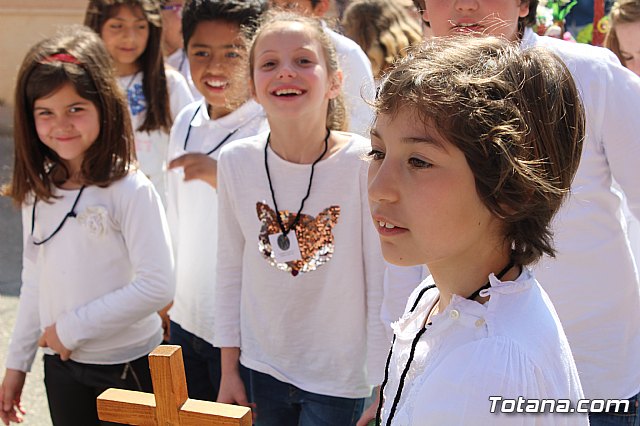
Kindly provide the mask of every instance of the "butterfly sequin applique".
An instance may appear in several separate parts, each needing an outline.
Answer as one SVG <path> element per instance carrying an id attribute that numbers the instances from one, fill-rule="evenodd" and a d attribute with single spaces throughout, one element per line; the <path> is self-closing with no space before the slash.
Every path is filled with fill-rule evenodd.
<path id="1" fill-rule="evenodd" d="M 340 206 L 330 206 L 318 214 L 316 218 L 302 213 L 295 230 L 302 259 L 283 263 L 277 263 L 269 241 L 269 235 L 281 232 L 273 209 L 263 202 L 258 202 L 256 206 L 258 218 L 261 222 L 258 247 L 263 256 L 272 266 L 296 276 L 301 272 L 311 272 L 329 261 L 332 257 L 334 250 L 334 237 L 332 230 L 337 223 L 340 215 Z M 288 230 L 297 215 L 288 211 L 281 211 L 280 213 L 283 224 Z"/>

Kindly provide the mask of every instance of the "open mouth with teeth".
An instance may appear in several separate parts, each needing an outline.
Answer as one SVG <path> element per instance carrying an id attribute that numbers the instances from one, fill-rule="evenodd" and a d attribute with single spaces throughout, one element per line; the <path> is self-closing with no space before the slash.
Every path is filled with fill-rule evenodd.
<path id="1" fill-rule="evenodd" d="M 392 229 L 396 228 L 396 226 L 390 223 L 385 222 L 381 221 L 378 221 L 379 225 L 381 228 Z"/>
<path id="2" fill-rule="evenodd" d="M 293 88 L 283 88 L 281 89 L 277 89 L 271 92 L 273 96 L 274 95 L 280 97 L 292 97 L 299 96 L 307 92 L 304 91 L 299 89 Z"/>
<path id="3" fill-rule="evenodd" d="M 224 88 L 227 86 L 227 82 L 226 81 L 216 80 L 208 80 L 210 81 L 205 81 L 205 84 L 209 87 L 216 89 L 219 89 Z"/>

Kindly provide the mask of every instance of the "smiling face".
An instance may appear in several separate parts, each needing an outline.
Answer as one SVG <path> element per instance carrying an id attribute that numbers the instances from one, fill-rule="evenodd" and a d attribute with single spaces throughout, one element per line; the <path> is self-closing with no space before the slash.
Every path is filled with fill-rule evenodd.
<path id="1" fill-rule="evenodd" d="M 246 63 L 246 48 L 238 25 L 227 21 L 217 20 L 213 21 L 203 21 L 198 23 L 188 43 L 187 52 L 193 81 L 199 92 L 203 94 L 209 106 L 209 111 L 212 118 L 218 118 L 225 115 L 234 110 L 250 97 L 249 80 Z"/>
<path id="2" fill-rule="evenodd" d="M 57 154 L 69 170 L 70 174 L 74 175 L 80 171 L 85 152 L 98 138 L 100 131 L 100 115 L 96 106 L 88 100 L 81 97 L 70 83 L 66 83 L 50 95 L 35 100 L 33 112 L 36 130 L 40 141 Z"/>
<path id="3" fill-rule="evenodd" d="M 501 221 L 488 210 L 477 194 L 474 176 L 462 151 L 441 137 L 433 128 L 424 125 L 413 110 L 404 108 L 395 116 L 384 114 L 378 115 L 372 134 L 371 163 L 369 167 L 369 199 L 372 216 L 378 230 L 385 259 L 391 263 L 404 266 L 426 264 L 430 267 L 462 262 L 488 250 L 500 247 L 504 238 Z"/>
<path id="4" fill-rule="evenodd" d="M 631 23 L 620 23 L 615 25 L 615 30 L 618 40 L 621 55 L 624 62 L 625 66 L 636 74 L 640 76 L 640 22 L 633 22 Z"/>
<path id="5" fill-rule="evenodd" d="M 423 20 L 430 22 L 433 36 L 441 36 L 470 33 L 498 36 L 514 41 L 518 38 L 518 19 L 526 17 L 529 11 L 528 2 L 521 3 L 522 0 L 425 0 L 425 8 L 423 14 Z"/>
<path id="6" fill-rule="evenodd" d="M 252 75 L 254 86 L 254 93 L 257 100 L 263 107 L 269 116 L 299 117 L 304 113 L 326 115 L 329 99 L 337 97 L 340 93 L 341 76 L 338 72 L 331 74 L 328 69 L 327 62 L 321 43 L 314 36 L 314 30 L 302 23 L 288 21 L 271 25 L 261 32 L 253 47 L 253 66 Z"/>
<path id="7" fill-rule="evenodd" d="M 117 8 L 113 16 L 106 20 L 100 31 L 100 35 L 109 53 L 113 59 L 116 67 L 117 74 L 120 76 L 133 74 L 139 70 L 139 65 L 138 60 L 145 51 L 149 37 L 149 24 L 139 6 L 134 8 L 124 5 Z"/>

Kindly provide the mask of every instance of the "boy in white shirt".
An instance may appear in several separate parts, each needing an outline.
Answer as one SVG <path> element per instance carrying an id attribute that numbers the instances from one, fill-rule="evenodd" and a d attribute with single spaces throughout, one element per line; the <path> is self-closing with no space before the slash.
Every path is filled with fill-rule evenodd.
<path id="1" fill-rule="evenodd" d="M 220 379 L 220 350 L 213 347 L 213 291 L 216 266 L 217 211 L 216 174 L 219 149 L 230 141 L 254 135 L 267 129 L 266 118 L 261 107 L 251 99 L 246 68 L 246 45 L 242 28 L 251 28 L 266 8 L 266 3 L 260 0 L 193 0 L 183 8 L 183 34 L 193 82 L 204 98 L 184 108 L 172 128 L 169 154 L 171 159 L 168 177 L 168 216 L 176 257 L 176 296 L 170 312 L 171 320 L 170 343 L 182 345 L 189 394 L 191 398 L 216 401 Z"/>

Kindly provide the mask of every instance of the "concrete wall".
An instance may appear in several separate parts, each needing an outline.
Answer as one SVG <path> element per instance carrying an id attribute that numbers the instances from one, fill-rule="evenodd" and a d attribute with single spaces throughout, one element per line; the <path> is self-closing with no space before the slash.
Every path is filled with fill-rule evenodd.
<path id="1" fill-rule="evenodd" d="M 13 93 L 16 76 L 23 57 L 31 46 L 42 39 L 55 33 L 57 28 L 64 25 L 76 23 L 82 23 L 87 0 L 0 0 L 0 100 L 13 105 Z"/>

